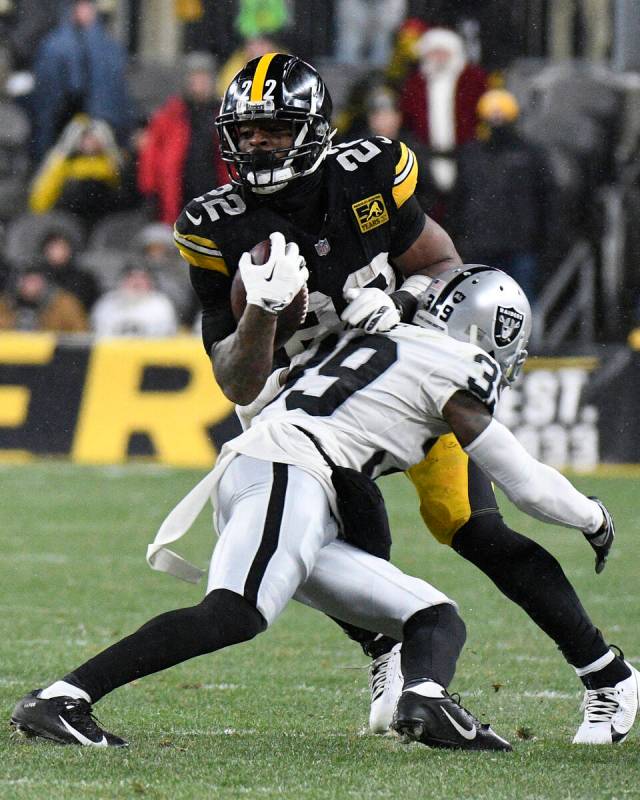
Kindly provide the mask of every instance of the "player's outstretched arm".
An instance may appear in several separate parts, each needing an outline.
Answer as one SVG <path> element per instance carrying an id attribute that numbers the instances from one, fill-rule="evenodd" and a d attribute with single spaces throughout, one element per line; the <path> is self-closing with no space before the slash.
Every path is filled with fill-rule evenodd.
<path id="1" fill-rule="evenodd" d="M 505 426 L 493 418 L 484 405 L 469 393 L 458 390 L 443 407 L 443 416 L 469 456 L 504 492 L 515 505 L 529 515 L 546 522 L 576 528 L 588 534 L 596 533 L 603 526 L 603 513 L 598 503 L 578 492 L 568 480 L 556 470 L 534 459 Z"/>

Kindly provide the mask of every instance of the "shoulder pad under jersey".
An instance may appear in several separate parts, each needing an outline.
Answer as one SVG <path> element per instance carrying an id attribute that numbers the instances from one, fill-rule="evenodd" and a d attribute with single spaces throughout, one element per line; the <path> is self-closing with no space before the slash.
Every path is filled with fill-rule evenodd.
<path id="1" fill-rule="evenodd" d="M 217 243 L 217 233 L 227 219 L 242 216 L 247 210 L 245 202 L 234 185 L 226 184 L 192 200 L 184 208 L 174 226 L 174 241 L 181 255 L 190 265 L 223 273 L 228 276 L 230 272 Z"/>
<path id="2" fill-rule="evenodd" d="M 397 210 L 414 194 L 418 176 L 418 163 L 414 152 L 402 142 L 392 140 L 382 136 L 376 136 L 344 143 L 337 145 L 330 150 L 327 159 L 334 174 L 343 174 L 352 178 L 346 185 L 359 186 L 373 193 L 376 191 L 391 195 Z"/>

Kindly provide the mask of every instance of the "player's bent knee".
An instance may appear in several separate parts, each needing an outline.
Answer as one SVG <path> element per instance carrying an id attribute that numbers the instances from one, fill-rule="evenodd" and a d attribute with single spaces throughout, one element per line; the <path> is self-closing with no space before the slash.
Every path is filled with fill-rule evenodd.
<path id="1" fill-rule="evenodd" d="M 211 635 L 216 637 L 216 649 L 250 640 L 266 629 L 267 624 L 264 618 L 257 608 L 241 595 L 226 589 L 215 589 L 204 598 L 197 608 L 209 624 L 203 626 L 203 630 L 211 630 Z"/>
<path id="2" fill-rule="evenodd" d="M 466 640 L 466 626 L 453 603 L 440 603 L 430 607 L 422 609 L 411 616 L 405 624 L 403 629 L 405 636 L 410 636 L 417 628 L 437 630 L 451 640 L 461 650 Z"/>

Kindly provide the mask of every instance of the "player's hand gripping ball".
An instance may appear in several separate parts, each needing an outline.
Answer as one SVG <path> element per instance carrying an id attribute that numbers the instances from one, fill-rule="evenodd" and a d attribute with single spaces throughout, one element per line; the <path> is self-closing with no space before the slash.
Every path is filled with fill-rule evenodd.
<path id="1" fill-rule="evenodd" d="M 270 239 L 259 242 L 247 253 L 243 254 L 241 261 L 242 269 L 237 270 L 232 281 L 230 297 L 232 313 L 236 321 L 240 319 L 247 305 L 247 294 L 243 277 L 252 266 L 259 267 L 269 264 L 272 254 L 272 242 L 275 236 L 285 238 L 280 234 L 272 234 Z M 292 299 L 277 312 L 277 320 L 275 342 L 275 349 L 282 347 L 305 321 L 308 309 L 309 295 L 306 283 L 307 271 L 303 265 L 303 273 L 305 280 L 299 289 L 294 281 L 295 292 Z M 298 254 L 297 246 L 289 244 L 282 250 L 289 259 L 303 259 Z M 265 294 L 272 288 L 267 285 L 262 287 Z M 299 277 L 294 273 L 293 280 L 299 282 Z M 272 265 L 275 271 L 279 266 L 277 262 Z"/>

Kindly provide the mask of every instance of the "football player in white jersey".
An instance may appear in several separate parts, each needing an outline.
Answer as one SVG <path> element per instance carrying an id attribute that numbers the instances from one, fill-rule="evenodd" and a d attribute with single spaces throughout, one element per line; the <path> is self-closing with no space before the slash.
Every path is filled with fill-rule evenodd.
<path id="1" fill-rule="evenodd" d="M 332 480 L 332 463 L 374 475 L 390 469 L 404 470 L 422 456 L 423 445 L 446 432 L 453 432 L 467 452 L 519 507 L 542 520 L 576 528 L 593 537 L 611 520 L 603 505 L 579 493 L 559 472 L 536 461 L 492 415 L 502 382 L 514 379 L 524 360 L 531 321 L 529 305 L 516 283 L 499 271 L 479 266 L 459 270 L 430 296 L 415 317 L 419 327 L 400 325 L 384 335 L 351 331 L 324 342 L 295 360 L 282 388 L 276 380 L 262 392 L 265 405 L 246 432 L 225 446 L 215 468 L 169 516 L 150 551 L 157 568 L 181 572 L 186 564 L 163 546 L 183 534 L 212 491 L 220 537 L 210 564 L 207 598 L 198 606 L 164 614 L 43 690 L 34 691 L 17 703 L 11 722 L 24 733 L 75 743 L 122 746 L 123 740 L 98 728 L 90 716 L 91 702 L 124 683 L 202 653 L 253 637 L 273 621 L 292 596 L 340 619 L 402 639 L 403 687 L 391 725 L 399 732 L 429 745 L 481 749 L 509 749 L 508 744 L 458 705 L 445 691 L 465 635 L 449 600 L 432 588 L 345 542 L 338 541 L 339 506 Z M 638 674 L 628 663 L 629 677 L 591 703 L 591 715 L 583 722 L 593 740 L 624 741 L 634 721 L 638 703 Z M 449 297 L 454 307 L 445 313 L 451 336 L 442 333 L 442 302 Z"/>

